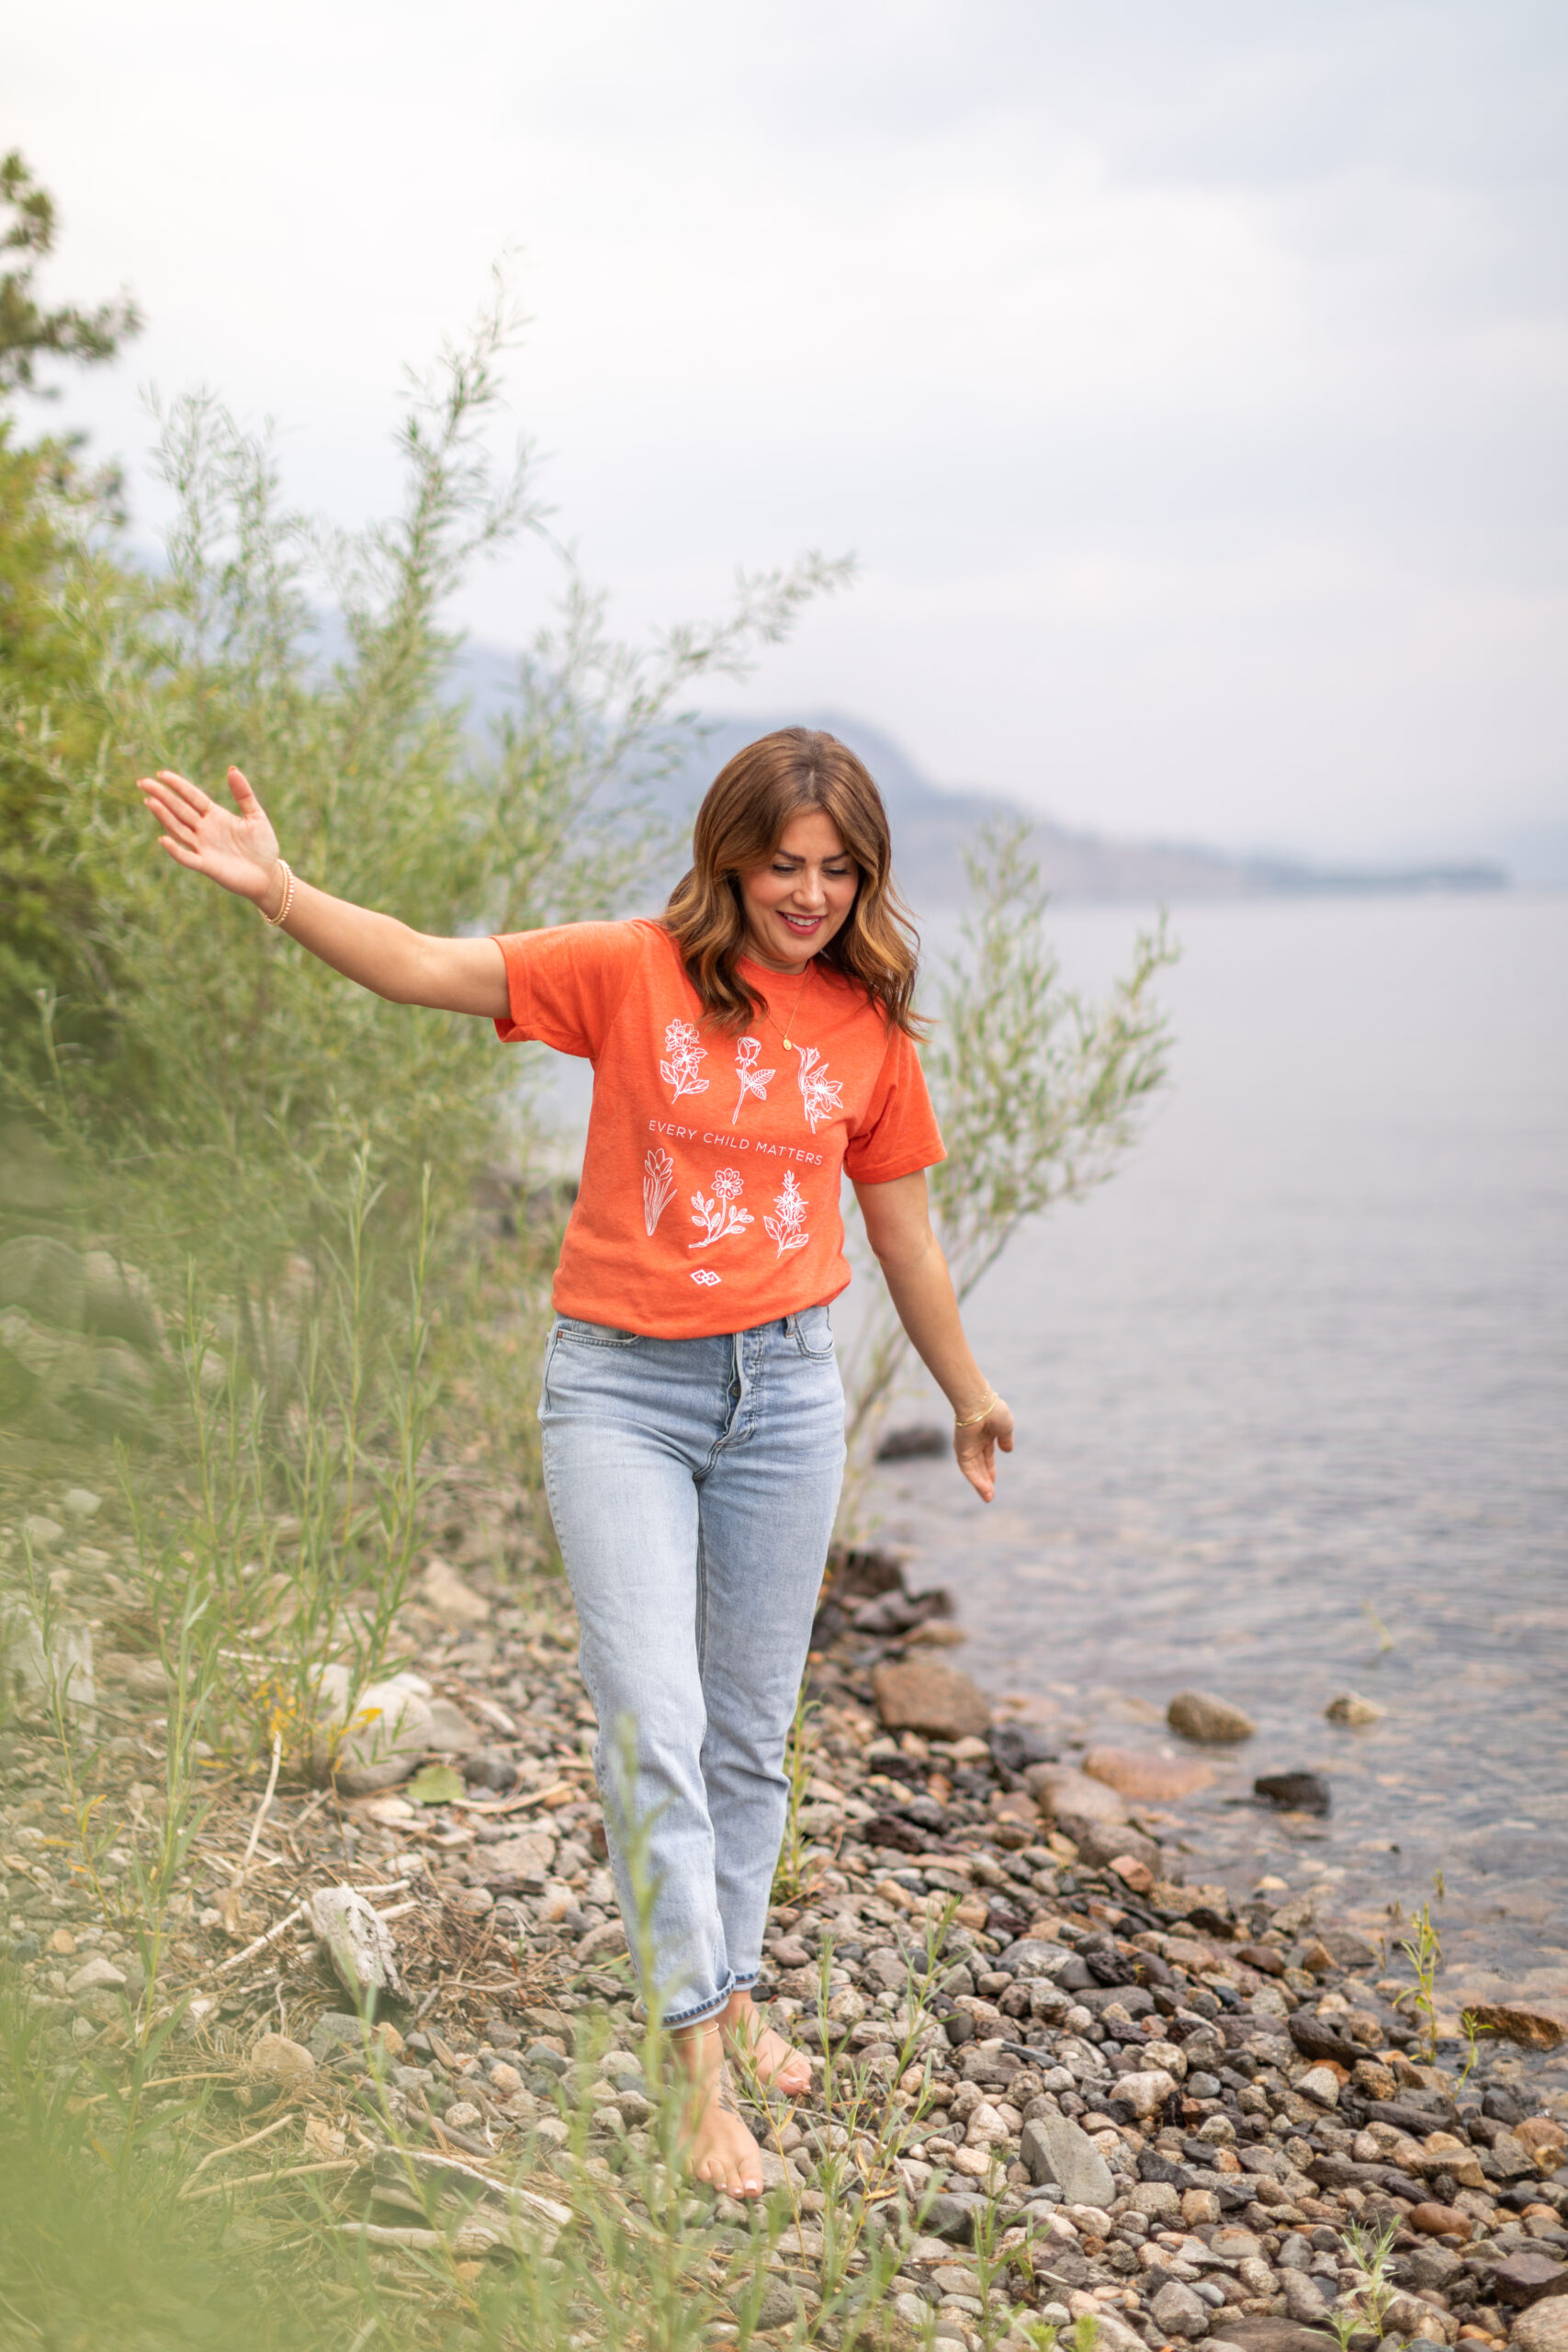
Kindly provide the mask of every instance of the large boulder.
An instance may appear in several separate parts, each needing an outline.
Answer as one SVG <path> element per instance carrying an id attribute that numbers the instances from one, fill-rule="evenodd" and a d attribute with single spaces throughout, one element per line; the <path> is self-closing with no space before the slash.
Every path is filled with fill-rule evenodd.
<path id="1" fill-rule="evenodd" d="M 912 1730 L 923 1736 L 949 1740 L 982 1736 L 990 1727 L 990 1703 L 967 1674 L 938 1659 L 922 1657 L 882 1663 L 872 1673 L 873 1690 L 882 1724 L 886 1730 Z"/>

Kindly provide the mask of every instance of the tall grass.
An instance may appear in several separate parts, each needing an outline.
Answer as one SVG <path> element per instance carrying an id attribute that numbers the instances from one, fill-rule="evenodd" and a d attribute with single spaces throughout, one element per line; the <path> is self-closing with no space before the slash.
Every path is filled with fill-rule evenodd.
<path id="1" fill-rule="evenodd" d="M 795 2111 L 749 2083 L 761 2140 L 779 2153 L 782 2181 L 763 2211 L 742 2211 L 692 2192 L 682 2169 L 689 2086 L 671 2057 L 656 1989 L 631 2062 L 624 2023 L 580 2012 L 571 2069 L 532 2136 L 482 2176 L 442 2170 L 411 2143 L 387 2084 L 388 2048 L 366 2024 L 360 2102 L 323 2132 L 321 2106 L 304 2092 L 235 2118 L 213 2086 L 243 2080 L 243 2052 L 165 1972 L 168 1922 L 189 1884 L 188 1862 L 221 1767 L 262 1763 L 256 1733 L 279 1672 L 304 1673 L 327 1618 L 307 1594 L 280 1620 L 270 1578 L 232 1579 L 214 1560 L 244 1550 L 244 1510 L 295 1471 L 293 1458 L 267 1460 L 253 1423 L 242 1447 L 209 1447 L 189 1519 L 171 1512 L 137 1527 L 135 1586 L 116 1579 L 159 1629 L 168 1677 L 163 1789 L 131 1813 L 123 1784 L 104 1772 L 98 1729 L 69 1662 L 45 1669 L 33 1720 L 51 1738 L 73 1860 L 109 1919 L 136 1936 L 144 1980 L 125 1995 L 121 2018 L 79 2044 L 19 1977 L 0 1966 L 0 2312 L 18 2342 L 151 2346 L 215 2342 L 239 2328 L 262 2346 L 474 2344 L 502 2352 L 683 2352 L 717 2335 L 744 2347 L 764 2323 L 773 2343 L 882 2342 L 897 2271 L 922 2212 L 899 2167 L 930 2102 L 924 2064 L 945 1917 L 925 1921 L 898 2018 L 891 2075 L 839 2051 L 829 1944 L 822 1955 L 815 2035 L 821 2049 L 803 2157 L 784 2165 Z M 295 1447 L 335 1464 L 338 1497 L 347 1498 L 343 1426 L 351 1400 L 340 1395 L 311 1406 Z M 623 1825 L 645 1982 L 653 1892 L 645 1825 Z M 62 1656 L 51 1577 L 27 1551 L 25 1587 L 47 1661 Z M 362 1455 L 367 1483 L 398 1476 L 395 1448 L 378 1463 L 372 1440 Z M 791 2231 L 822 2233 L 808 2288 Z M 628 2124 L 608 2093 L 638 2086 L 644 2120 Z M 998 2292 L 992 2341 L 1013 2316 Z M 342 1642 L 367 1641 L 338 1611 Z"/>
<path id="2" fill-rule="evenodd" d="M 542 1057 L 498 1050 L 489 1023 L 380 1003 L 265 928 L 251 909 L 180 873 L 159 853 L 132 785 L 138 773 L 175 765 L 220 791 L 230 761 L 252 776 L 295 867 L 326 888 L 441 934 L 519 929 L 634 907 L 666 842 L 649 793 L 690 734 L 682 697 L 701 676 L 737 673 L 845 569 L 811 556 L 779 572 L 741 576 L 729 616 L 628 644 L 607 629 L 604 603 L 550 537 L 529 450 L 502 466 L 489 453 L 516 313 L 501 288 L 468 336 L 407 389 L 398 438 L 406 487 L 397 513 L 355 535 L 288 507 L 274 449 L 204 393 L 175 400 L 161 412 L 160 468 L 176 503 L 164 573 L 150 579 L 81 548 L 56 597 L 76 661 L 72 753 L 43 760 L 33 821 L 79 886 L 78 953 L 38 995 L 39 1037 L 0 1037 L 0 1096 L 62 1156 L 76 1192 L 76 1227 L 137 1266 L 168 1312 L 193 1264 L 204 1295 L 223 1305 L 211 1354 L 236 1355 L 278 1402 L 297 1386 L 299 1290 L 320 1280 L 337 1204 L 368 1158 L 380 1199 L 360 1272 L 365 1298 L 394 1297 L 423 1228 L 433 1295 L 457 1300 L 480 1262 L 503 1290 L 536 1295 L 559 1235 L 535 1095 Z M 559 558 L 558 608 L 519 664 L 510 708 L 482 740 L 451 684 L 457 640 L 443 620 L 453 592 L 476 562 L 520 535 L 534 535 Z M 21 737 L 57 743 L 59 711 L 30 702 L 6 713 Z M 429 1346 L 446 1366 L 461 1366 L 466 1317 L 434 1317 Z M 524 1210 L 501 1219 L 478 1214 L 481 1179 Z M 322 634 L 323 609 L 338 614 L 337 652 Z"/>

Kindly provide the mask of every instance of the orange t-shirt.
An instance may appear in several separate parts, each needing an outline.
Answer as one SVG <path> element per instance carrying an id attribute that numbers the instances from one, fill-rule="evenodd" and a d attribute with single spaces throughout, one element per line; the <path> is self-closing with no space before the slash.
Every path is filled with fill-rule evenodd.
<path id="1" fill-rule="evenodd" d="M 512 1016 L 495 1023 L 502 1042 L 537 1040 L 593 1063 L 594 1087 L 580 1187 L 552 1292 L 558 1312 L 659 1338 L 697 1338 L 756 1327 L 834 1298 L 850 1281 L 840 1203 L 841 1170 L 857 1182 L 886 1182 L 941 1161 L 944 1150 L 914 1046 L 853 983 L 815 962 L 802 978 L 772 974 L 747 961 L 747 978 L 767 996 L 770 1013 L 738 1038 L 707 1026 L 672 937 L 656 922 L 570 924 L 501 937 Z"/>

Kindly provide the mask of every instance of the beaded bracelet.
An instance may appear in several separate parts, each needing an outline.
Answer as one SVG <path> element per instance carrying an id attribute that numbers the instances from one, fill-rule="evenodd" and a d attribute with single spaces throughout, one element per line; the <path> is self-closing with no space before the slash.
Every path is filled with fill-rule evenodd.
<path id="1" fill-rule="evenodd" d="M 280 857 L 277 862 L 284 877 L 284 890 L 278 912 L 275 915 L 268 915 L 263 906 L 264 920 L 271 927 L 281 927 L 285 922 L 290 910 L 295 878 L 288 864 Z"/>

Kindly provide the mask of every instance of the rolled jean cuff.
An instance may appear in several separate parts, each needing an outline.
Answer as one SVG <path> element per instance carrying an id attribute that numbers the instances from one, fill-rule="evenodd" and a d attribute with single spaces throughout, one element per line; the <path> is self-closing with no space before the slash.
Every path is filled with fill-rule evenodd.
<path id="1" fill-rule="evenodd" d="M 680 2012 L 668 2015 L 661 2020 L 665 2030 L 680 2030 L 707 2022 L 720 2014 L 727 2006 L 734 1990 L 742 1989 L 740 1980 L 728 1976 L 724 1986 L 707 2001 L 697 2003 Z"/>

